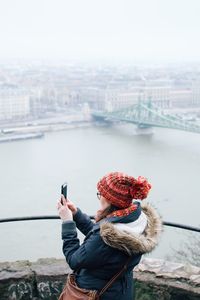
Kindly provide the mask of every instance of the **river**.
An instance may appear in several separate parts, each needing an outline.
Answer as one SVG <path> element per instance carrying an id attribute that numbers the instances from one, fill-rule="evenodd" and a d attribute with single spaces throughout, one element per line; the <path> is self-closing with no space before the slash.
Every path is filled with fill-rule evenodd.
<path id="1" fill-rule="evenodd" d="M 147 177 L 152 186 L 151 190 L 147 199 L 159 212 L 165 221 L 177 222 L 195 226 L 199 226 L 200 196 L 199 188 L 200 168 L 200 134 L 167 129 L 155 128 L 152 136 L 134 134 L 134 125 L 119 125 L 114 127 L 98 126 L 93 126 L 86 128 L 78 128 L 46 133 L 44 138 L 38 139 L 11 142 L 0 144 L 0 201 L 1 207 L 0 218 L 33 215 L 42 215 L 57 214 L 56 204 L 60 194 L 60 187 L 63 182 L 68 181 L 68 197 L 85 212 L 92 215 L 99 209 L 99 203 L 96 194 L 96 183 L 102 176 L 111 171 L 122 171 L 136 177 L 140 175 Z M 61 234 L 61 220 L 43 220 L 0 224 L 0 232 L 1 240 L 0 261 L 24 259 L 35 260 L 40 257 L 52 257 L 63 258 Z M 159 246 L 149 255 L 154 257 L 163 258 L 172 253 L 172 248 L 179 248 L 187 236 L 184 230 L 165 227 L 165 231 L 161 237 Z M 84 237 L 78 232 L 81 242 Z"/>

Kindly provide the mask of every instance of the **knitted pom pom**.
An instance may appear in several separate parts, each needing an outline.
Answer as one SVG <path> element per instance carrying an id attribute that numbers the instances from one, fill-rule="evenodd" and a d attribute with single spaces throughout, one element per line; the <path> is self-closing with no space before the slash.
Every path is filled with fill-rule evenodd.
<path id="1" fill-rule="evenodd" d="M 139 176 L 135 183 L 130 187 L 130 193 L 133 199 L 138 199 L 142 200 L 146 198 L 149 192 L 149 191 L 152 187 L 152 185 L 148 182 L 146 178 L 142 176 Z"/>

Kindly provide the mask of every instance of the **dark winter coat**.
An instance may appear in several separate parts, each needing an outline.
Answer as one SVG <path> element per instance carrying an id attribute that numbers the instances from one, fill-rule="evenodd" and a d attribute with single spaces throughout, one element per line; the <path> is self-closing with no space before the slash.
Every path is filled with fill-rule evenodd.
<path id="1" fill-rule="evenodd" d="M 136 201 L 138 208 L 127 216 L 119 217 L 113 217 L 105 218 L 96 223 L 92 221 L 88 215 L 82 212 L 78 206 L 77 211 L 72 220 L 62 222 L 62 234 L 63 246 L 62 250 L 68 264 L 72 270 L 76 271 L 76 281 L 78 286 L 82 288 L 100 290 L 104 287 L 111 277 L 119 271 L 131 254 L 132 258 L 131 262 L 129 262 L 127 270 L 108 289 L 101 297 L 101 300 L 134 300 L 134 288 L 133 269 L 141 260 L 142 254 L 150 252 L 155 248 L 158 243 L 160 233 L 163 229 L 163 225 L 161 217 L 153 206 L 148 203 Z M 81 246 L 77 235 L 77 228 L 86 236 Z"/>

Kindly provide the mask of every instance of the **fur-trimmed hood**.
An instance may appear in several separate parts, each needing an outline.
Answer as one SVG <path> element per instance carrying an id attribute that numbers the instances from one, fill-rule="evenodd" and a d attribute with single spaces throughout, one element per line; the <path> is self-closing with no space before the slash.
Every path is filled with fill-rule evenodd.
<path id="1" fill-rule="evenodd" d="M 159 240 L 159 236 L 164 229 L 162 218 L 154 207 L 148 203 L 141 203 L 141 214 L 137 221 L 131 222 L 135 225 L 132 229 L 129 225 L 131 224 L 114 223 L 107 221 L 100 223 L 100 234 L 104 242 L 110 246 L 118 249 L 124 251 L 130 255 L 135 254 L 141 253 L 142 254 L 151 252 L 157 245 Z M 138 221 L 141 223 L 136 225 Z M 142 230 L 141 224 L 144 228 Z"/>

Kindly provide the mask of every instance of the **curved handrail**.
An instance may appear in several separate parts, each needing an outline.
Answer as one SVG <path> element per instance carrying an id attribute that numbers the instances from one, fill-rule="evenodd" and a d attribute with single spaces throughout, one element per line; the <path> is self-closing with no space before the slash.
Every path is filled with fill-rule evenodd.
<path id="1" fill-rule="evenodd" d="M 41 220 L 54 219 L 60 219 L 60 217 L 56 215 L 42 215 L 40 216 L 28 216 L 20 217 L 6 218 L 0 219 L 0 223 L 12 222 L 21 221 Z M 188 225 L 171 222 L 163 221 L 163 224 L 166 226 L 174 227 L 183 229 L 198 232 L 200 232 L 200 228 L 198 227 L 190 226 Z M 94 216 L 88 216 L 92 219 L 94 219 Z"/>

